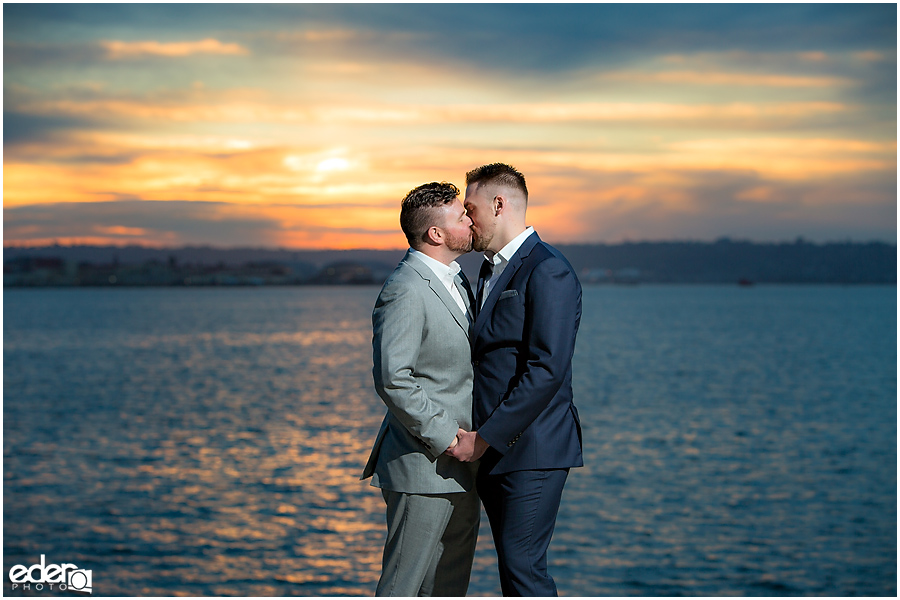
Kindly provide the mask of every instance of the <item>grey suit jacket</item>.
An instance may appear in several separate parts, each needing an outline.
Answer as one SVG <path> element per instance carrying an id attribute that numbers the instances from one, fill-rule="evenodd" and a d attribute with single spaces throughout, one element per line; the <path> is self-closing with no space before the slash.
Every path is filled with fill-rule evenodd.
<path id="1" fill-rule="evenodd" d="M 462 312 L 445 287 L 427 264 L 408 252 L 382 288 L 373 312 L 373 376 L 376 390 L 388 409 L 361 479 L 373 476 L 372 486 L 404 493 L 427 494 L 462 492 L 473 489 L 477 464 L 463 463 L 443 454 L 455 437 L 459 427 L 471 431 L 473 376 L 469 338 L 471 318 Z M 457 283 L 468 306 L 469 298 L 457 275 Z"/>

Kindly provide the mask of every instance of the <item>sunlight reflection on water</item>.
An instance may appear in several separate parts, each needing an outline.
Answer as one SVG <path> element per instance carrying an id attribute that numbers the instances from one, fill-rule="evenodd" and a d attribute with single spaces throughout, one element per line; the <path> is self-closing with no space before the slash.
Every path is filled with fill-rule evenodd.
<path id="1" fill-rule="evenodd" d="M 385 511 L 379 493 L 357 479 L 385 410 L 372 389 L 370 316 L 378 288 L 12 290 L 4 292 L 4 568 L 46 559 L 93 569 L 95 595 L 371 595 L 379 574 Z M 584 424 L 586 465 L 570 475 L 551 552 L 551 567 L 562 595 L 895 595 L 896 583 L 896 288 L 646 287 L 587 287 L 575 363 L 576 399 Z M 489 526 L 482 525 L 470 594 L 499 595 Z"/>

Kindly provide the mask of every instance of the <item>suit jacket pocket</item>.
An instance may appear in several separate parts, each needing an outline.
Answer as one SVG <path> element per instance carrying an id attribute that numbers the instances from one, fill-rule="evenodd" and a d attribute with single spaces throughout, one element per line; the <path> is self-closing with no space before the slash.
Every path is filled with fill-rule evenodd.
<path id="1" fill-rule="evenodd" d="M 509 289 L 502 292 L 493 308 L 490 323 L 490 331 L 488 335 L 492 342 L 503 346 L 521 344 L 525 319 L 525 296 L 514 289 Z"/>

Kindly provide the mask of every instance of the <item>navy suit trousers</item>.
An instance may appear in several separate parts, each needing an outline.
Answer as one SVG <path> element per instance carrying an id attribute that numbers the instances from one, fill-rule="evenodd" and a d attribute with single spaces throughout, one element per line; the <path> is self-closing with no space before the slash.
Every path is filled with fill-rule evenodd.
<path id="1" fill-rule="evenodd" d="M 547 569 L 547 552 L 554 529 L 563 489 L 568 473 L 567 469 L 516 471 L 495 475 L 480 472 L 477 481 L 477 489 L 489 519 L 497 552 L 503 596 L 533 596 L 550 597 L 558 595 L 555 583 Z"/>

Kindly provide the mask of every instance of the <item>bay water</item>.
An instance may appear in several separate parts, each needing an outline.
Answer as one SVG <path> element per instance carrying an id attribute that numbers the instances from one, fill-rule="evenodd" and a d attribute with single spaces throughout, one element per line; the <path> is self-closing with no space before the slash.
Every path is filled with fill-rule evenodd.
<path id="1" fill-rule="evenodd" d="M 386 527 L 380 493 L 358 478 L 385 411 L 371 384 L 371 315 L 378 287 L 6 289 L 3 294 L 4 572 L 18 564 L 71 563 L 92 571 L 94 595 L 368 596 L 374 592 Z M 583 317 L 574 360 L 575 400 L 583 421 L 585 466 L 570 473 L 550 554 L 550 569 L 563 596 L 747 595 L 897 595 L 897 287 L 802 286 L 641 286 L 584 286 Z M 469 595 L 500 595 L 490 529 L 483 519 Z M 4 575 L 4 593 L 23 594 Z"/>

